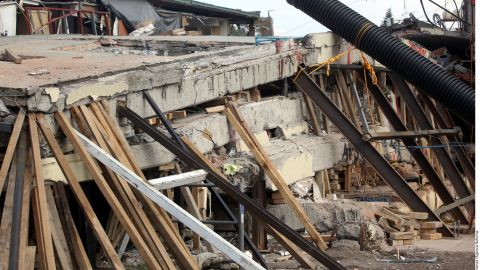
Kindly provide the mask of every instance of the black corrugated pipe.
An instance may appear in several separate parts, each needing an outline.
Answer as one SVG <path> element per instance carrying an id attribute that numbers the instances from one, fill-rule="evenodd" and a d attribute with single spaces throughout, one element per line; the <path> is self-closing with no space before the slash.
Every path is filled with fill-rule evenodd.
<path id="1" fill-rule="evenodd" d="M 406 80 L 414 85 L 425 94 L 435 99 L 456 114 L 474 126 L 475 112 L 475 94 L 473 89 L 424 57 L 415 52 L 398 39 L 394 37 L 339 1 L 335 0 L 287 0 L 288 3 L 301 10 L 345 39 L 387 67 L 403 76 Z"/>

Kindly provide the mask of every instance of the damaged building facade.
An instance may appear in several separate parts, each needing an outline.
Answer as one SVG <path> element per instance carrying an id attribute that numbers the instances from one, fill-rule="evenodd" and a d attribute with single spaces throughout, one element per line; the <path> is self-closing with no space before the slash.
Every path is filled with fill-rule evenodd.
<path id="1" fill-rule="evenodd" d="M 75 4 L 63 10 L 56 1 L 34 9 L 35 1 L 24 1 L 22 19 L 17 19 L 17 36 L 0 38 L 0 48 L 4 51 L 0 65 L 0 143 L 1 151 L 0 184 L 3 188 L 0 242 L 9 249 L 0 247 L 0 263 L 4 268 L 81 269 L 145 267 L 149 269 L 239 269 L 313 269 L 324 266 L 330 269 L 385 267 L 391 260 L 392 247 L 407 247 L 444 238 L 468 246 L 474 215 L 474 152 L 473 125 L 466 112 L 427 91 L 418 79 L 382 59 L 381 53 L 363 48 L 361 37 L 374 38 L 370 31 L 385 31 L 372 25 L 351 35 L 326 24 L 335 32 L 312 34 L 297 39 L 258 36 L 263 30 L 259 12 L 248 12 L 219 7 L 195 1 L 104 1 L 98 4 Z M 403 44 L 402 50 L 432 52 L 437 48 L 399 30 L 393 26 L 394 41 Z M 445 55 L 438 53 L 414 54 L 438 68 Z M 470 72 L 452 64 L 451 75 L 473 84 L 472 77 L 457 75 Z M 131 12 L 132 4 L 148 7 L 146 13 Z M 418 267 L 429 266 L 428 258 L 417 259 Z M 288 1 L 299 9 L 306 9 L 300 1 Z M 364 260 L 373 250 L 377 255 Z M 56 18 L 45 24 L 42 18 Z M 456 52 L 446 45 L 445 51 Z"/>

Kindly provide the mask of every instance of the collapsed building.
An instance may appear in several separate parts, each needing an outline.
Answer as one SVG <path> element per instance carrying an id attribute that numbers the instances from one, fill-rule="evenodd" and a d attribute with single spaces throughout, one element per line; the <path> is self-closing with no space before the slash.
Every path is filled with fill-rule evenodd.
<path id="1" fill-rule="evenodd" d="M 293 256 L 293 268 L 316 268 L 321 264 L 333 270 L 348 266 L 328 252 L 344 239 L 357 241 L 363 251 L 383 247 L 387 233 L 391 245 L 411 245 L 416 240 L 455 237 L 459 222 L 462 227 L 472 226 L 474 213 L 474 152 L 466 147 L 464 134 L 474 129 L 471 112 L 472 97 L 463 85 L 453 89 L 466 92 L 462 106 L 434 93 L 390 63 L 362 46 L 359 31 L 369 42 L 370 31 L 383 31 L 373 26 L 357 27 L 355 35 L 329 25 L 335 33 L 312 34 L 298 39 L 275 37 L 227 36 L 231 24 L 248 26 L 243 33 L 253 35 L 260 14 L 220 8 L 193 1 L 157 1 L 135 3 L 157 8 L 158 22 L 135 17 L 121 1 L 105 1 L 106 10 L 85 15 L 93 26 L 86 33 L 96 34 L 116 16 L 116 26 L 109 25 L 106 33 L 137 32 L 134 36 L 58 35 L 20 35 L 0 39 L 0 47 L 5 51 L 0 66 L 0 96 L 2 162 L 0 183 L 4 190 L 0 237 L 6 248 L 0 250 L 2 267 L 86 269 L 100 267 L 120 269 L 132 263 L 131 246 L 138 252 L 138 265 L 152 269 L 193 269 L 214 267 L 256 269 L 285 267 L 278 258 L 269 261 L 270 254 L 284 249 Z M 85 33 L 68 27 L 68 16 L 61 16 L 63 24 L 42 28 L 43 34 L 54 29 L 62 29 L 60 33 Z M 430 68 L 431 61 L 415 53 L 419 63 Z M 196 28 L 193 17 L 208 23 Z M 77 25 L 83 15 L 79 14 L 69 25 Z M 304 1 L 288 1 L 302 9 Z M 165 28 L 166 20 L 177 25 L 172 29 Z M 159 30 L 152 36 L 150 25 Z M 249 255 L 235 248 L 250 250 Z"/>

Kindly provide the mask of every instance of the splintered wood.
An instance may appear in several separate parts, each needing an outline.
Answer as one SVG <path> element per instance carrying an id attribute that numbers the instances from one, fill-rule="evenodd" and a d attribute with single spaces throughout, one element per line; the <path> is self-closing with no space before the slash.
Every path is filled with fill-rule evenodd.
<path id="1" fill-rule="evenodd" d="M 420 239 L 429 240 L 437 240 L 442 238 L 442 234 L 437 232 L 437 228 L 442 228 L 442 223 L 434 221 L 425 221 L 428 217 L 428 213 L 416 212 L 403 212 L 393 208 L 383 207 L 374 215 L 377 217 L 379 226 L 382 227 L 389 236 L 390 243 L 394 246 L 409 245 L 413 245 L 415 241 Z"/>

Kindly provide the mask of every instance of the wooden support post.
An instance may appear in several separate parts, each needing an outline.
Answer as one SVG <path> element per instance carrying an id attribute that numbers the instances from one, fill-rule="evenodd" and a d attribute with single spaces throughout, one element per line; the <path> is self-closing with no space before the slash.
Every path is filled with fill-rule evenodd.
<path id="1" fill-rule="evenodd" d="M 21 213 L 20 236 L 20 242 L 18 256 L 18 269 L 26 269 L 26 260 L 23 258 L 27 258 L 28 254 L 28 242 L 30 210 L 31 197 L 32 177 L 31 150 L 27 158 L 27 162 L 25 170 L 24 178 L 23 191 L 23 197 Z"/>
<path id="2" fill-rule="evenodd" d="M 293 194 L 274 165 L 273 165 L 265 152 L 253 134 L 248 130 L 245 122 L 233 104 L 227 102 L 227 109 L 225 110 L 225 114 L 230 122 L 251 151 L 257 161 L 261 165 L 272 182 L 278 189 L 282 196 L 293 210 L 297 216 L 301 221 L 317 246 L 322 250 L 326 250 L 327 246 L 314 226 L 311 222 L 306 213 L 300 204 L 295 198 Z"/>
<path id="3" fill-rule="evenodd" d="M 189 187 L 180 187 L 180 190 L 184 199 L 187 204 L 190 213 L 197 219 L 201 221 L 205 219 L 206 218 L 202 215 Z M 198 234 L 194 234 L 193 240 L 197 243 L 195 243 L 194 246 L 198 245 L 199 248 L 200 246 L 200 237 Z M 206 247 L 209 252 L 214 252 L 213 248 L 211 244 L 207 242 Z M 182 171 L 179 164 L 175 162 L 175 166 L 177 173 L 181 173 Z M 202 172 L 206 174 L 207 173 L 202 170 L 199 171 Z"/>
<path id="4" fill-rule="evenodd" d="M 146 215 L 141 208 L 140 204 L 132 192 L 129 185 L 117 177 L 114 172 L 106 168 L 106 175 L 110 176 L 111 183 L 111 187 L 102 183 L 104 186 L 104 195 L 108 200 L 115 197 L 115 201 L 109 201 L 109 203 L 134 243 L 142 257 L 148 264 L 170 269 L 174 266 L 165 248 Z M 89 128 L 98 144 L 108 152 L 108 147 L 105 140 L 100 133 L 100 129 L 105 132 L 103 128 L 99 129 L 95 122 L 95 118 L 85 106 L 80 106 L 81 115 L 76 117 L 85 123 L 83 125 Z M 88 169 L 91 174 L 97 174 L 92 176 L 98 180 L 106 181 L 96 164 L 86 151 L 81 156 Z M 129 229 L 134 231 L 135 235 L 130 235 Z M 76 151 L 82 151 L 79 146 L 77 146 Z M 120 197 L 121 201 L 113 194 L 115 193 Z M 71 140 L 75 140 L 72 135 Z M 86 155 L 90 160 L 86 159 Z M 129 228 L 124 224 L 128 224 Z"/>
<path id="5" fill-rule="evenodd" d="M 52 241 L 49 218 L 48 208 L 46 199 L 45 186 L 44 180 L 42 174 L 40 147 L 37 124 L 35 114 L 29 114 L 29 123 L 31 144 L 33 161 L 34 177 L 33 201 L 32 205 L 34 221 L 35 221 L 35 232 L 37 243 L 38 252 L 40 257 L 40 264 L 42 269 L 55 269 L 55 260 Z"/>
<path id="6" fill-rule="evenodd" d="M 323 124 L 323 128 L 328 135 L 330 132 L 330 123 L 328 120 L 328 119 L 324 113 L 320 112 L 321 116 L 322 124 Z M 324 78 L 322 74 L 321 74 L 319 75 L 318 76 L 318 80 L 320 88 L 324 91 L 326 91 L 326 86 Z M 313 106 L 315 106 L 314 104 Z"/>
<path id="7" fill-rule="evenodd" d="M 256 247 L 260 250 L 267 250 L 267 239 L 265 231 L 265 223 L 257 219 L 253 219 L 252 230 L 252 240 Z M 253 199 L 257 202 L 257 204 L 265 208 L 266 206 L 266 197 L 265 199 L 266 191 L 266 183 L 264 179 L 257 179 L 253 187 L 252 191 L 252 195 Z"/>
<path id="8" fill-rule="evenodd" d="M 287 249 L 294 258 L 301 264 L 303 268 L 310 269 L 316 269 L 316 265 L 304 255 L 301 249 L 299 248 L 292 242 L 277 231 L 271 227 L 267 225 L 265 227 L 269 234 L 271 234 L 281 245 Z"/>
<path id="9" fill-rule="evenodd" d="M 16 118 L 13 130 L 11 134 L 10 138 L 4 157 L 2 165 L 0 169 L 0 194 L 3 188 L 8 171 L 10 167 L 13 156 L 19 137 L 25 118 L 25 113 L 21 109 Z"/>
<path id="10" fill-rule="evenodd" d="M 304 94 L 303 93 L 303 97 L 307 110 L 313 129 L 313 133 L 318 136 L 322 134 L 322 132 L 319 121 L 318 120 L 316 111 L 314 106 L 309 97 Z"/>
<path id="11" fill-rule="evenodd" d="M 52 189 L 50 187 L 46 187 L 46 195 L 49 214 L 49 218 L 50 224 L 52 228 L 52 237 L 53 243 L 55 248 L 59 263 L 62 269 L 67 270 L 74 270 L 73 262 L 72 258 L 77 256 L 70 252 L 67 242 L 67 239 L 65 235 L 64 229 L 61 224 L 60 217 L 55 203 Z"/>
<path id="12" fill-rule="evenodd" d="M 183 209 L 165 197 L 163 194 L 156 190 L 137 175 L 93 143 L 80 133 L 76 132 L 76 134 L 85 146 L 87 151 L 105 165 L 120 175 L 139 191 L 177 218 L 178 220 L 190 228 L 219 249 L 223 253 L 228 256 L 238 264 L 246 269 L 264 269 L 262 266 L 255 262 L 245 254 L 234 247 L 234 246 L 217 234 L 207 226 L 196 219 Z"/>
<path id="13" fill-rule="evenodd" d="M 11 167 L 10 173 L 8 178 L 4 204 L 1 218 L 0 231 L 0 269 L 8 269 L 9 265 L 10 245 L 11 236 L 12 228 L 12 219 L 14 199 L 14 195 L 16 172 L 16 163 L 13 163 Z"/>
<path id="14" fill-rule="evenodd" d="M 65 190 L 63 183 L 58 182 L 54 184 L 53 188 L 56 202 L 59 211 L 59 215 L 64 223 L 65 232 L 70 244 L 72 252 L 75 256 L 73 257 L 79 270 L 80 269 L 90 270 L 93 269 L 91 265 L 81 239 L 74 222 L 73 218 L 71 214 L 70 208 Z"/>
<path id="15" fill-rule="evenodd" d="M 186 269 L 198 269 L 198 265 L 190 253 L 188 248 L 183 241 L 177 230 L 174 229 L 174 226 L 170 218 L 165 211 L 153 203 L 154 202 L 138 192 L 135 193 L 147 211 L 148 216 L 162 236 L 179 264 Z M 129 148 L 128 143 L 121 133 L 119 127 L 115 125 L 113 119 L 109 118 L 105 109 L 105 104 L 102 108 L 98 103 L 93 103 L 91 109 L 110 139 L 109 142 L 113 152 L 120 157 L 126 166 L 136 172 L 146 184 L 147 181 L 139 166 L 136 162 Z"/>
<path id="16" fill-rule="evenodd" d="M 71 189 L 84 213 L 86 218 L 94 232 L 95 232 L 100 243 L 104 249 L 110 261 L 115 269 L 124 269 L 123 265 L 111 243 L 95 213 L 78 181 L 78 180 L 63 153 L 51 130 L 46 126 L 43 114 L 37 114 L 37 118 L 40 123 L 40 128 L 56 159 Z"/>
<path id="17" fill-rule="evenodd" d="M 350 192 L 351 191 L 352 179 L 352 165 L 347 165 L 345 169 L 345 183 L 344 181 L 345 188 L 344 188 L 346 192 Z"/>

